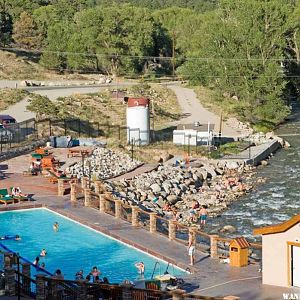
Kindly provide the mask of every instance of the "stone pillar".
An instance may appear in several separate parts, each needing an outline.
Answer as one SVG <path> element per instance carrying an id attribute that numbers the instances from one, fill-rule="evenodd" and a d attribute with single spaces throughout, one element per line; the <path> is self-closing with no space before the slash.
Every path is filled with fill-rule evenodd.
<path id="1" fill-rule="evenodd" d="M 41 274 L 37 274 L 36 277 L 36 300 L 46 300 L 45 282 L 45 280 L 44 282 L 45 276 Z"/>
<path id="2" fill-rule="evenodd" d="M 13 263 L 12 264 L 13 258 L 13 254 L 9 252 L 5 252 L 4 255 L 4 266 L 5 270 L 7 268 L 11 268 Z"/>
<path id="3" fill-rule="evenodd" d="M 5 284 L 5 294 L 9 296 L 12 296 L 16 294 L 16 287 L 15 274 L 15 270 L 12 268 L 7 268 L 4 270 Z"/>
<path id="4" fill-rule="evenodd" d="M 174 221 L 173 220 L 169 220 L 169 240 L 174 240 L 176 237 L 176 226 Z"/>
<path id="5" fill-rule="evenodd" d="M 81 186 L 84 190 L 85 189 L 88 187 L 88 178 L 84 177 L 82 177 L 81 180 Z"/>
<path id="6" fill-rule="evenodd" d="M 102 194 L 100 194 L 99 197 L 99 209 L 101 213 L 105 213 L 106 209 L 105 210 L 106 206 L 106 200 L 104 195 Z"/>
<path id="7" fill-rule="evenodd" d="M 172 300 L 184 300 L 184 295 L 186 292 L 185 290 L 177 289 L 178 290 L 174 290 L 172 293 Z"/>
<path id="8" fill-rule="evenodd" d="M 132 226 L 138 227 L 138 212 L 139 210 L 138 206 L 131 206 L 132 210 Z"/>
<path id="9" fill-rule="evenodd" d="M 150 233 L 156 233 L 156 218 L 157 214 L 155 213 L 150 213 Z"/>
<path id="10" fill-rule="evenodd" d="M 95 193 L 100 194 L 102 191 L 102 182 L 100 180 L 96 180 L 95 182 L 94 180 L 95 189 Z"/>
<path id="11" fill-rule="evenodd" d="M 84 197 L 85 201 L 84 203 L 85 207 L 86 207 L 90 206 L 91 198 L 91 193 L 90 189 L 86 188 L 85 190 L 84 188 Z"/>
<path id="12" fill-rule="evenodd" d="M 30 282 L 31 272 L 31 265 L 28 263 L 21 263 L 22 269 L 22 274 L 23 274 L 27 277 L 23 277 L 23 289 L 27 291 L 31 292 L 31 286 Z"/>
<path id="13" fill-rule="evenodd" d="M 76 203 L 77 202 L 76 191 L 76 184 L 74 183 L 70 183 L 70 198 L 72 199 L 70 199 L 72 203 Z"/>
<path id="14" fill-rule="evenodd" d="M 210 257 L 213 258 L 219 258 L 218 253 L 217 238 L 220 236 L 216 235 L 210 235 Z"/>
<path id="15" fill-rule="evenodd" d="M 121 283 L 122 291 L 122 300 L 131 300 L 133 299 L 132 288 L 132 284 L 128 283 L 123 283 L 122 285 Z"/>
<path id="16" fill-rule="evenodd" d="M 63 196 L 64 194 L 64 180 L 62 179 L 58 179 L 58 196 Z"/>
<path id="17" fill-rule="evenodd" d="M 123 200 L 115 200 L 115 217 L 120 219 L 121 217 L 122 201 Z"/>

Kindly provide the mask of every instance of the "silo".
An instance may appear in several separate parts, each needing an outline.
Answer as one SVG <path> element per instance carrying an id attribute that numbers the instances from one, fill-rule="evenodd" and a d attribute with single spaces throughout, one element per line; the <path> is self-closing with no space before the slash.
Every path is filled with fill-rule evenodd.
<path id="1" fill-rule="evenodd" d="M 127 139 L 128 143 L 132 143 L 140 145 L 148 145 L 150 140 L 150 125 L 149 106 L 150 100 L 146 98 L 128 98 L 126 116 L 127 114 Z"/>

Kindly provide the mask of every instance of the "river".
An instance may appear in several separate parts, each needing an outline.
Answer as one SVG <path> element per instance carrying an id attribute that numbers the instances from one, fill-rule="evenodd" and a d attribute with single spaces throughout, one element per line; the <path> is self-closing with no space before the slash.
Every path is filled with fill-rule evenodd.
<path id="1" fill-rule="evenodd" d="M 261 166 L 257 168 L 257 176 L 267 178 L 266 183 L 260 185 L 250 193 L 232 204 L 228 210 L 223 213 L 221 217 L 210 219 L 207 225 L 207 231 L 217 231 L 225 225 L 232 225 L 237 228 L 236 236 L 242 235 L 252 240 L 260 240 L 260 237 L 253 237 L 252 232 L 254 228 L 273 224 L 277 224 L 287 220 L 300 212 L 300 162 L 299 158 L 300 154 L 300 108 L 298 104 L 293 103 L 293 112 L 288 122 L 282 125 L 275 133 L 278 135 L 295 134 L 299 134 L 298 136 L 289 136 L 283 137 L 289 142 L 291 147 L 287 149 L 280 149 L 269 161 L 269 165 L 265 167 Z"/>

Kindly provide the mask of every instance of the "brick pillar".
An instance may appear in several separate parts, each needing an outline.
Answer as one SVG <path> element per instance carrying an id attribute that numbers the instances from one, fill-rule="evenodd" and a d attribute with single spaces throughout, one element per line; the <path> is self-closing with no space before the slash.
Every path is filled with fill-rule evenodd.
<path id="1" fill-rule="evenodd" d="M 133 299 L 132 288 L 132 284 L 128 283 L 123 283 L 122 285 L 121 283 L 122 291 L 122 300 L 131 300 Z"/>
<path id="2" fill-rule="evenodd" d="M 41 274 L 37 274 L 36 277 L 36 300 L 46 300 L 45 282 L 45 280 L 44 282 L 45 276 Z"/>
<path id="3" fill-rule="evenodd" d="M 21 263 L 22 269 L 22 275 L 23 273 L 26 277 L 23 278 L 23 289 L 27 291 L 30 291 L 31 293 L 31 286 L 30 282 L 31 272 L 31 265 L 28 263 Z"/>
<path id="4" fill-rule="evenodd" d="M 70 198 L 72 199 L 70 199 L 72 203 L 76 203 L 77 202 L 76 193 L 76 184 L 74 183 L 70 183 Z"/>
<path id="5" fill-rule="evenodd" d="M 84 190 L 84 198 L 85 200 L 84 204 L 87 208 L 90 204 L 91 200 L 91 193 L 90 189 L 86 188 Z"/>
<path id="6" fill-rule="evenodd" d="M 99 197 L 99 209 L 101 213 L 105 213 L 106 209 L 105 210 L 106 206 L 106 200 L 104 195 L 102 194 L 100 194 Z"/>
<path id="7" fill-rule="evenodd" d="M 178 290 L 174 290 L 172 293 L 172 300 L 184 300 L 184 295 L 186 292 L 185 290 L 177 289 Z"/>
<path id="8" fill-rule="evenodd" d="M 63 196 L 64 194 L 64 180 L 60 179 L 58 179 L 58 196 Z"/>
<path id="9" fill-rule="evenodd" d="M 157 214 L 155 213 L 150 213 L 150 233 L 156 233 L 156 218 Z"/>
<path id="10" fill-rule="evenodd" d="M 121 217 L 122 201 L 123 200 L 115 200 L 115 217 L 120 219 Z"/>
<path id="11" fill-rule="evenodd" d="M 176 226 L 174 221 L 173 220 L 169 220 L 169 240 L 174 240 L 176 237 Z"/>
<path id="12" fill-rule="evenodd" d="M 12 268 L 7 268 L 4 270 L 5 284 L 5 294 L 9 296 L 12 296 L 16 294 L 16 287 L 15 274 L 15 270 Z"/>
<path id="13" fill-rule="evenodd" d="M 217 238 L 220 236 L 216 235 L 210 235 L 210 257 L 213 258 L 219 258 L 218 253 Z"/>
<path id="14" fill-rule="evenodd" d="M 133 226 L 137 227 L 138 225 L 138 213 L 139 209 L 138 206 L 131 206 L 132 210 L 132 226 Z"/>

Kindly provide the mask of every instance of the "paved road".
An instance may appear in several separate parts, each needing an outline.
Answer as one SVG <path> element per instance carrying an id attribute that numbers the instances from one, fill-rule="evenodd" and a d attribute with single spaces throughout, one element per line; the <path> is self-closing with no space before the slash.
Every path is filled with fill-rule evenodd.
<path id="1" fill-rule="evenodd" d="M 196 122 L 200 122 L 200 124 L 205 124 L 209 123 L 215 125 L 214 132 L 217 135 L 219 131 L 220 120 L 220 116 L 219 116 L 208 110 L 203 106 L 197 97 L 196 93 L 192 89 L 186 88 L 181 87 L 183 86 L 177 85 L 170 85 L 169 88 L 174 91 L 177 97 L 179 103 L 182 109 L 183 115 L 187 116 L 174 124 L 182 123 L 186 124 L 190 124 Z M 231 137 L 236 138 L 241 136 L 241 132 L 238 130 L 231 127 L 225 122 L 223 122 L 222 127 L 222 136 L 227 137 Z"/>
<path id="2" fill-rule="evenodd" d="M 115 87 L 115 88 L 128 86 L 134 83 L 116 83 L 107 85 L 87 86 L 70 86 L 48 87 L 28 87 L 24 89 L 34 93 L 46 96 L 51 100 L 55 100 L 59 97 L 64 97 L 69 96 L 73 94 L 80 94 L 95 93 L 108 88 Z M 26 110 L 27 105 L 29 104 L 27 99 L 25 99 L 11 106 L 6 110 L 0 112 L 0 114 L 7 114 L 11 115 L 19 122 L 35 117 L 35 113 Z"/>

